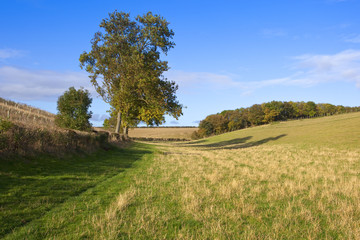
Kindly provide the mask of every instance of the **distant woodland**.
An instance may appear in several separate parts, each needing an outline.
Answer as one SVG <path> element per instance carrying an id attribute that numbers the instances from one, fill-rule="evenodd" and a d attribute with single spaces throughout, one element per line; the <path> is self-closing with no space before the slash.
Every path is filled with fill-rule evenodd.
<path id="1" fill-rule="evenodd" d="M 253 126 L 257 126 L 278 121 L 284 121 L 292 119 L 297 119 L 317 117 L 328 116 L 336 114 L 340 114 L 360 111 L 360 106 L 356 107 L 345 107 L 341 105 L 334 105 L 327 103 L 319 103 L 317 104 L 311 101 L 307 102 L 292 102 L 273 101 L 260 104 L 255 104 L 247 108 L 241 108 L 233 110 L 226 110 L 219 113 L 210 115 L 200 122 L 198 131 L 194 132 L 192 138 L 195 139 L 237 130 Z"/>

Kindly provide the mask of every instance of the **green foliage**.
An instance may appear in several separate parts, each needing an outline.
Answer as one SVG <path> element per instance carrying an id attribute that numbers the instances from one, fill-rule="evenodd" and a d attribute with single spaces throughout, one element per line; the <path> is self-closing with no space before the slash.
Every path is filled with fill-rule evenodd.
<path id="1" fill-rule="evenodd" d="M 103 125 L 104 129 L 109 130 L 114 130 L 116 126 L 117 117 L 116 114 L 117 112 L 112 108 L 110 109 L 112 110 L 106 111 L 110 113 L 110 117 L 109 118 L 104 120 Z"/>
<path id="2" fill-rule="evenodd" d="M 306 102 L 290 102 L 272 101 L 261 104 L 255 104 L 248 108 L 243 108 L 232 110 L 227 110 L 217 114 L 210 115 L 200 122 L 198 131 L 193 134 L 193 139 L 195 139 L 241 129 L 251 126 L 256 126 L 269 123 L 291 119 L 305 118 L 322 116 L 326 116 L 345 113 L 356 112 L 360 111 L 360 107 L 352 107 L 336 106 L 327 103 L 323 104 L 317 104 L 311 101 Z"/>
<path id="3" fill-rule="evenodd" d="M 120 113 L 121 123 L 123 127 L 134 127 L 141 121 L 149 125 L 158 125 L 165 122 L 164 114 L 168 114 L 176 118 L 182 115 L 182 106 L 177 100 L 175 94 L 178 88 L 175 82 L 166 80 L 162 74 L 169 69 L 167 62 L 159 59 L 162 53 L 166 55 L 169 50 L 176 45 L 171 40 L 174 34 L 172 30 L 168 28 L 169 23 L 164 19 L 158 15 L 154 15 L 150 12 L 142 16 L 137 16 L 134 20 L 130 19 L 130 14 L 116 11 L 109 14 L 109 18 L 102 21 L 100 25 L 102 31 L 97 32 L 92 40 L 92 51 L 81 54 L 80 59 L 81 67 L 85 69 L 90 75 L 91 81 L 97 91 L 107 103 L 111 105 L 112 118 Z M 112 121 L 108 120 L 105 125 L 112 126 Z M 116 122 L 120 122 L 119 118 Z"/>
<path id="4" fill-rule="evenodd" d="M 251 124 L 255 126 L 260 125 L 263 123 L 265 112 L 264 114 L 262 106 L 258 104 L 253 104 L 248 110 L 249 114 L 248 115 L 248 120 Z"/>
<path id="5" fill-rule="evenodd" d="M 7 148 L 9 143 L 8 142 L 8 136 L 4 134 L 9 130 L 14 127 L 14 124 L 12 122 L 5 120 L 4 120 L 0 118 L 0 152 Z"/>
<path id="6" fill-rule="evenodd" d="M 73 87 L 70 87 L 68 91 L 66 91 L 63 95 L 58 98 L 57 105 L 58 113 L 55 120 L 57 126 L 64 128 L 68 128 L 78 130 L 87 131 L 91 130 L 91 125 L 89 119 L 91 118 L 92 112 L 88 110 L 92 102 L 88 90 L 81 89 L 77 90 Z"/>
<path id="7" fill-rule="evenodd" d="M 4 120 L 0 118 L 0 134 L 5 132 L 10 129 L 10 128 L 14 126 L 15 125 L 11 122 L 6 120 Z"/>

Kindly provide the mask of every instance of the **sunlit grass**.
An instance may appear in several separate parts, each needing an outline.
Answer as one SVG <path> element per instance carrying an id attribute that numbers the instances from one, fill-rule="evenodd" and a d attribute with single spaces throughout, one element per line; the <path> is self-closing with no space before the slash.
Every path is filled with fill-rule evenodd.
<path id="1" fill-rule="evenodd" d="M 96 238 L 108 238 L 109 227 L 114 237 L 143 238 L 228 239 L 256 238 L 274 239 L 287 238 L 294 239 L 345 238 L 356 239 L 360 237 L 360 206 L 359 151 L 345 152 L 327 149 L 322 150 L 318 148 L 300 149 L 290 146 L 258 146 L 244 149 L 206 151 L 202 149 L 183 148 L 172 148 L 171 153 L 157 156 L 152 165 L 140 176 L 135 176 L 134 183 L 129 191 L 119 197 L 122 208 L 110 207 L 104 216 L 94 223 L 97 229 Z M 128 204 L 121 203 L 128 198 Z"/>
<path id="2" fill-rule="evenodd" d="M 295 121 L 239 131 L 191 143 L 174 144 L 160 147 L 164 154 L 158 154 L 153 163 L 142 175 L 136 176 L 130 192 L 135 192 L 128 207 L 121 210 L 115 209 L 110 221 L 105 216 L 97 221 L 96 238 L 108 237 L 104 226 L 111 226 L 112 238 L 132 238 L 225 239 L 360 239 L 360 155 L 360 151 L 354 141 L 360 138 L 356 134 L 360 131 L 359 114 L 345 116 L 311 120 Z"/>
<path id="3" fill-rule="evenodd" d="M 243 130 L 192 142 L 182 143 L 156 144 L 157 152 L 153 158 L 151 153 L 156 150 L 148 145 L 145 156 L 123 172 L 103 178 L 102 182 L 97 181 L 95 186 L 74 197 L 70 197 L 65 201 L 7 236 L 8 239 L 202 239 L 360 239 L 360 150 L 358 146 L 360 142 L 360 113 L 332 117 L 297 121 L 292 121 Z M 125 159 L 131 160 L 131 154 L 144 150 L 145 145 L 138 145 L 142 148 L 132 149 Z"/>

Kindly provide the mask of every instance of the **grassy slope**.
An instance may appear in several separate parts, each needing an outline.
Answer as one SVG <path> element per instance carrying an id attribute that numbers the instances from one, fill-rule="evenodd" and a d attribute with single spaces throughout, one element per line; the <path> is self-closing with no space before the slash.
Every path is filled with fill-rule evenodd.
<path id="1" fill-rule="evenodd" d="M 139 145 L 120 153 L 115 151 L 109 160 L 107 155 L 93 159 L 96 163 L 91 171 L 99 172 L 90 177 L 86 175 L 88 171 L 71 171 L 71 165 L 63 164 L 58 167 L 61 174 L 49 174 L 49 179 L 57 179 L 54 186 L 60 186 L 61 181 L 78 176 L 82 179 L 96 179 L 92 182 L 84 181 L 86 186 L 71 194 L 40 213 L 34 213 L 28 223 L 5 237 L 9 239 L 77 239 L 81 238 L 100 239 L 152 239 L 156 238 L 199 239 L 279 239 L 360 238 L 360 152 L 358 146 L 360 139 L 360 113 L 323 118 L 294 121 L 247 129 L 189 143 L 165 144 L 156 146 L 162 151 L 152 158 L 153 147 L 148 145 Z M 16 191 L 19 195 L 23 190 L 32 197 L 32 201 L 39 205 L 46 204 L 37 193 L 41 193 L 42 186 L 47 181 L 40 182 L 29 188 L 24 187 Z M 132 162 L 134 157 L 140 159 L 124 172 L 117 173 L 124 168 L 115 164 L 124 160 Z M 45 169 L 35 174 L 33 179 L 43 179 L 41 172 L 52 172 L 50 163 Z M 11 191 L 3 187 L 1 199 L 7 199 Z M 96 168 L 103 161 L 109 161 L 109 165 L 102 169 L 105 173 Z M 20 211 L 15 204 L 9 207 L 7 217 L 13 210 Z M 24 173 L 11 173 L 20 182 Z M 52 186 L 44 187 L 43 193 L 52 193 Z M 54 193 L 55 198 L 63 194 Z M 84 166 L 88 160 L 82 159 Z M 60 192 L 67 188 L 59 188 Z M 7 172 L 0 177 L 6 177 Z"/>
<path id="2" fill-rule="evenodd" d="M 232 132 L 193 142 L 199 145 L 212 145 L 215 147 L 219 147 L 223 146 L 228 148 L 231 146 L 240 148 L 248 146 L 261 145 L 265 143 L 268 145 L 291 144 L 301 145 L 305 147 L 308 146 L 332 147 L 340 149 L 357 148 L 359 147 L 360 139 L 360 113 L 353 113 L 313 119 L 308 119 L 283 122 L 279 122 L 268 125 Z"/>

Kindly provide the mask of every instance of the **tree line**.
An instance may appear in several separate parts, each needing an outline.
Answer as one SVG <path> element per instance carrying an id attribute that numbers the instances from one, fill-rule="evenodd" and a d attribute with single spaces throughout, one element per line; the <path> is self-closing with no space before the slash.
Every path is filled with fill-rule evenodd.
<path id="1" fill-rule="evenodd" d="M 341 105 L 335 105 L 327 103 L 319 103 L 317 104 L 312 101 L 304 102 L 292 102 L 273 101 L 260 104 L 255 104 L 247 108 L 240 108 L 233 110 L 226 110 L 219 113 L 207 116 L 204 120 L 200 121 L 199 130 L 193 133 L 192 138 L 195 139 L 224 133 L 249 127 L 262 125 L 277 121 L 283 121 L 291 119 L 297 119 L 314 117 L 327 116 L 338 114 L 354 112 L 360 111 L 360 107 L 345 107 Z"/>

